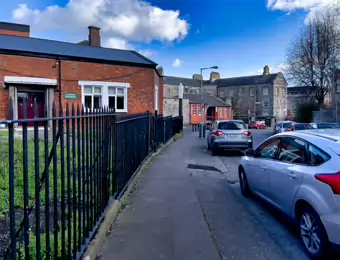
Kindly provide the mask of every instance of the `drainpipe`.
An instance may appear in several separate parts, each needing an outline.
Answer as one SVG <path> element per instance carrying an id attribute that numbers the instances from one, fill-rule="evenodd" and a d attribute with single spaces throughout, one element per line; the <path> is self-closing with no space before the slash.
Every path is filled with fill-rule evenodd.
<path id="1" fill-rule="evenodd" d="M 59 106 L 61 110 L 62 108 L 62 81 L 61 83 L 62 75 L 62 67 L 61 69 L 62 65 L 61 60 L 59 57 L 57 61 L 58 65 L 58 82 L 59 92 L 60 90 L 59 95 Z"/>

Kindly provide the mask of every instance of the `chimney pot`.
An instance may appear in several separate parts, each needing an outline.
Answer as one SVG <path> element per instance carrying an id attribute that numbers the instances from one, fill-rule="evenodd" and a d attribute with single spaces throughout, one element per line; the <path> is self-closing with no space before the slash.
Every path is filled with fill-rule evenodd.
<path id="1" fill-rule="evenodd" d="M 162 76 L 164 75 L 164 71 L 163 67 L 159 66 L 157 69 L 158 73 Z"/>
<path id="2" fill-rule="evenodd" d="M 100 33 L 100 27 L 90 26 L 88 27 L 89 31 L 89 45 L 95 47 L 99 47 L 101 46 Z"/>
<path id="3" fill-rule="evenodd" d="M 210 75 L 210 82 L 214 82 L 215 80 L 220 79 L 220 74 L 217 72 L 211 72 Z"/>
<path id="4" fill-rule="evenodd" d="M 270 74 L 270 70 L 269 66 L 266 65 L 264 68 L 263 73 L 263 75 L 269 75 Z"/>
<path id="5" fill-rule="evenodd" d="M 194 74 L 193 77 L 193 79 L 198 80 L 203 80 L 203 77 L 199 74 Z"/>

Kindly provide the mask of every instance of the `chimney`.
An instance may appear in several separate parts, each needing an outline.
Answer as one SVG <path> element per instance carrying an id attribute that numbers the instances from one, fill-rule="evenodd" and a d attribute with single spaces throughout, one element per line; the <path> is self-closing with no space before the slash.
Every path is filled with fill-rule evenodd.
<path id="1" fill-rule="evenodd" d="M 164 74 L 164 70 L 162 66 L 161 66 L 157 67 L 158 74 L 159 73 L 162 77 Z"/>
<path id="2" fill-rule="evenodd" d="M 269 66 L 266 65 L 263 70 L 263 75 L 269 75 L 270 74 L 270 70 Z"/>
<path id="3" fill-rule="evenodd" d="M 214 82 L 215 80 L 220 79 L 220 74 L 217 72 L 211 72 L 210 75 L 210 82 Z"/>
<path id="4" fill-rule="evenodd" d="M 25 37 L 30 37 L 30 26 L 28 25 L 19 24 L 4 22 L 0 22 L 0 35 L 18 36 Z"/>
<path id="5" fill-rule="evenodd" d="M 90 26 L 88 27 L 89 31 L 89 45 L 95 47 L 99 47 L 101 46 L 100 35 L 100 27 Z"/>
<path id="6" fill-rule="evenodd" d="M 193 79 L 198 80 L 203 80 L 203 77 L 199 74 L 194 74 L 193 77 Z"/>

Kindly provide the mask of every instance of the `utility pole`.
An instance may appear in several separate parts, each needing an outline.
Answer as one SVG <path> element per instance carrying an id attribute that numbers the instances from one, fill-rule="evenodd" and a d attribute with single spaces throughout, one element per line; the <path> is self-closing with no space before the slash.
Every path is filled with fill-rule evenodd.
<path id="1" fill-rule="evenodd" d="M 201 98 L 201 117 L 202 115 L 200 131 L 200 136 L 202 139 L 205 138 L 204 125 L 205 124 L 204 119 L 204 100 L 203 91 L 204 93 L 203 84 L 203 73 L 202 75 L 203 70 L 212 69 L 218 69 L 218 66 L 212 66 L 214 67 L 202 68 L 200 70 L 200 86 L 201 92 L 200 90 Z"/>

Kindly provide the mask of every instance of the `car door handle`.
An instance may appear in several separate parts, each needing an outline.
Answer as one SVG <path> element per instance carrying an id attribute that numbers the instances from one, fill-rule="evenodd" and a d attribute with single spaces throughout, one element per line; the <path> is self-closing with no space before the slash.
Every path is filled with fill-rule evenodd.
<path id="1" fill-rule="evenodd" d="M 297 177 L 297 175 L 293 173 L 289 173 L 286 175 L 288 175 L 290 179 L 296 179 Z"/>
<path id="2" fill-rule="evenodd" d="M 266 169 L 268 168 L 264 165 L 261 166 L 262 171 L 268 170 Z"/>

